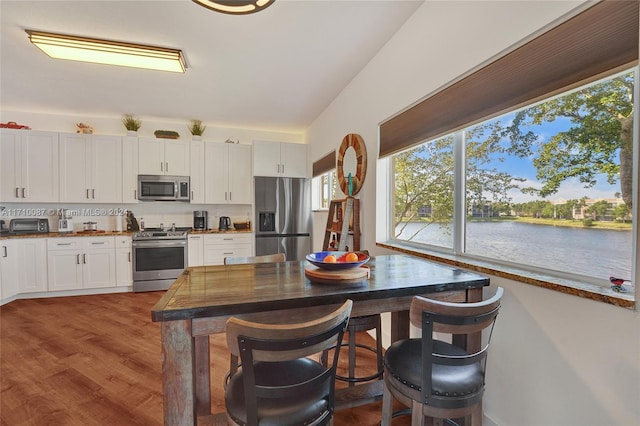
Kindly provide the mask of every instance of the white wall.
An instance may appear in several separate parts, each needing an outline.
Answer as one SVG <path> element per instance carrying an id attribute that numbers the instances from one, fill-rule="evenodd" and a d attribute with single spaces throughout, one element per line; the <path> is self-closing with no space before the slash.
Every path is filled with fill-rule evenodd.
<path id="1" fill-rule="evenodd" d="M 640 316 L 638 312 L 491 276 L 492 286 L 502 285 L 506 291 L 489 358 L 488 385 L 484 400 L 486 419 L 498 425 L 640 425 Z M 382 121 L 482 63 L 582 4 L 578 1 L 428 1 L 423 4 L 406 24 L 310 127 L 305 138 L 310 145 L 310 160 L 315 161 L 332 148 L 337 148 L 346 133 L 359 133 L 366 142 L 369 166 L 363 189 L 359 195 L 362 205 L 363 247 L 377 255 L 384 251 L 375 247 L 376 223 L 376 193 L 385 194 L 376 186 L 377 126 Z M 323 235 L 316 233 L 314 240 L 320 241 Z"/>

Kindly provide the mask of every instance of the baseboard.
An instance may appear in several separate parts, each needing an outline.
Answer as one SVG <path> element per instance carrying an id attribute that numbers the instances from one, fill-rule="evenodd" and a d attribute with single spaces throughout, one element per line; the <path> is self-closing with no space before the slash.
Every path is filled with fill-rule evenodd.
<path id="1" fill-rule="evenodd" d="M 498 424 L 491 418 L 485 413 L 484 412 L 483 419 L 483 426 L 498 426 Z"/>

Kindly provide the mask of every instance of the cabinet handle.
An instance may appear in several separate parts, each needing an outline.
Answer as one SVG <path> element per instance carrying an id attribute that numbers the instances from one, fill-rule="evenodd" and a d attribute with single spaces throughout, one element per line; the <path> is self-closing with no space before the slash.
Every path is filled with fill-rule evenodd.
<path id="1" fill-rule="evenodd" d="M 92 189 L 92 198 L 95 199 L 95 189 Z"/>
<path id="2" fill-rule="evenodd" d="M 280 173 L 280 164 L 277 164 L 277 173 Z"/>
<path id="3" fill-rule="evenodd" d="M 192 202 L 194 198 L 194 193 L 195 192 L 191 191 L 191 198 Z"/>
<path id="4" fill-rule="evenodd" d="M 77 265 L 81 264 L 80 263 L 80 254 L 77 254 Z"/>
<path id="5" fill-rule="evenodd" d="M 161 171 L 163 171 L 164 162 L 161 162 L 160 172 Z"/>
<path id="6" fill-rule="evenodd" d="M 137 190 L 134 190 L 134 197 L 132 198 L 137 199 Z"/>
<path id="7" fill-rule="evenodd" d="M 86 198 L 88 199 L 90 198 L 89 194 L 89 190 L 87 187 L 86 192 Z"/>
<path id="8" fill-rule="evenodd" d="M 84 264 L 88 263 L 86 261 L 86 254 L 83 254 L 83 264 Z"/>
<path id="9" fill-rule="evenodd" d="M 131 251 L 129 251 L 128 254 L 128 261 L 130 264 L 132 260 L 131 257 Z"/>
<path id="10" fill-rule="evenodd" d="M 284 164 L 280 165 L 282 166 L 281 168 L 282 170 L 283 175 L 285 172 L 285 168 Z"/>
<path id="11" fill-rule="evenodd" d="M 90 244 L 95 245 L 101 245 L 105 244 L 104 240 L 103 242 L 93 242 Z"/>
<path id="12" fill-rule="evenodd" d="M 233 252 L 224 252 L 224 255 L 232 255 L 235 253 Z"/>
<path id="13" fill-rule="evenodd" d="M 167 161 L 165 164 L 165 171 L 168 172 L 169 172 L 168 163 Z"/>
<path id="14" fill-rule="evenodd" d="M 22 198 L 26 198 L 26 189 L 24 188 L 22 188 Z"/>
<path id="15" fill-rule="evenodd" d="M 69 246 L 72 244 L 70 243 L 56 243 L 56 246 Z"/>
<path id="16" fill-rule="evenodd" d="M 233 238 L 223 238 L 224 241 L 233 241 Z"/>
<path id="17" fill-rule="evenodd" d="M 15 198 L 20 198 L 19 192 L 20 188 L 16 187 L 15 190 Z"/>
<path id="18" fill-rule="evenodd" d="M 7 248 L 6 246 L 3 246 L 3 256 L 4 258 L 8 257 Z"/>
<path id="19" fill-rule="evenodd" d="M 229 191 L 229 201 L 232 201 L 232 193 L 233 192 Z"/>

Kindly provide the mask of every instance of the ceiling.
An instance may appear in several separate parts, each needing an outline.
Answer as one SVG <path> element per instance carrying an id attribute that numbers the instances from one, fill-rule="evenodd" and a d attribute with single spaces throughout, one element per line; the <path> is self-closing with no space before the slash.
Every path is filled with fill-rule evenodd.
<path id="1" fill-rule="evenodd" d="M 393 35 L 421 4 L 423 0 L 357 0 L 276 0 L 273 5 L 257 14 L 234 16 L 214 12 L 187 0 L 155 1 L 58 1 L 0 0 L 1 31 L 0 38 L 0 110 L 116 117 L 128 112 L 140 117 L 183 121 L 195 118 L 213 126 L 248 128 L 298 132 L 304 131 Z M 29 42 L 25 29 L 107 39 L 181 49 L 186 57 L 188 68 L 185 74 L 179 74 L 51 59 Z"/>

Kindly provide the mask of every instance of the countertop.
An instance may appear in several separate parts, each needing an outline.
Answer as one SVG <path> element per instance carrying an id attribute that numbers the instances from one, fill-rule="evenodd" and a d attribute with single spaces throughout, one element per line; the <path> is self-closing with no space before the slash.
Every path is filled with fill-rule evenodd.
<path id="1" fill-rule="evenodd" d="M 72 237 L 91 237 L 114 236 L 132 236 L 135 232 L 127 231 L 77 231 L 79 232 L 62 233 L 56 232 L 13 235 L 4 234 L 0 235 L 0 240 L 13 239 L 36 238 L 49 238 Z M 188 233 L 194 235 L 217 234 L 244 234 L 253 232 L 251 229 L 239 230 L 219 231 L 218 229 L 210 229 L 212 230 L 198 231 L 193 230 Z"/>

